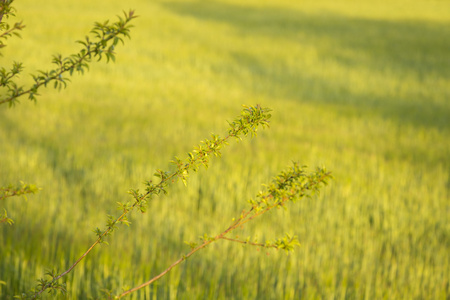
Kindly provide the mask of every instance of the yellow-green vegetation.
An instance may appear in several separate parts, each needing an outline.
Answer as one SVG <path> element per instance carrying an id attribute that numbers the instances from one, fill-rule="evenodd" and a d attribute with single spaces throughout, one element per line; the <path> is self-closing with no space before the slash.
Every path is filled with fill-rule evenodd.
<path id="1" fill-rule="evenodd" d="M 181 182 L 169 188 L 169 195 L 152 200 L 145 214 L 135 212 L 129 217 L 130 227 L 121 226 L 107 242 L 96 249 L 65 278 L 68 292 L 62 299 L 81 299 L 103 297 L 102 289 L 118 292 L 153 278 L 190 249 L 186 242 L 199 241 L 198 236 L 220 233 L 266 183 L 293 160 L 309 166 L 327 166 L 335 178 L 320 196 L 302 200 L 286 210 L 280 209 L 240 229 L 239 238 L 256 237 L 262 242 L 289 233 L 297 236 L 301 246 L 289 254 L 223 241 L 208 246 L 149 287 L 129 295 L 133 299 L 446 299 L 450 296 L 450 59 L 450 3 L 446 1 L 290 1 L 286 0 L 214 1 L 38 1 L 23 0 L 15 3 L 17 20 L 24 20 L 23 39 L 10 39 L 2 50 L 0 66 L 9 66 L 12 61 L 23 62 L 26 69 L 21 78 L 25 84 L 33 81 L 26 74 L 53 68 L 51 54 L 70 55 L 82 46 L 73 42 L 84 38 L 95 21 L 112 20 L 123 10 L 134 9 L 139 17 L 132 22 L 131 39 L 116 48 L 116 63 L 94 63 L 83 76 L 75 75 L 65 90 L 42 89 L 35 105 L 24 97 L 16 107 L 0 106 L 0 186 L 22 182 L 42 188 L 35 196 L 7 198 L 0 203 L 14 223 L 0 225 L 0 299 L 31 289 L 48 269 L 66 270 L 96 238 L 94 228 L 104 226 L 108 214 L 117 215 L 117 202 L 130 201 L 129 188 L 143 188 L 143 181 L 151 179 L 156 169 L 168 169 L 174 156 L 182 157 L 211 133 L 223 134 L 243 104 L 258 104 L 272 109 L 271 128 L 224 149 L 221 158 L 213 158 L 208 169 L 190 175 L 186 188 Z"/>

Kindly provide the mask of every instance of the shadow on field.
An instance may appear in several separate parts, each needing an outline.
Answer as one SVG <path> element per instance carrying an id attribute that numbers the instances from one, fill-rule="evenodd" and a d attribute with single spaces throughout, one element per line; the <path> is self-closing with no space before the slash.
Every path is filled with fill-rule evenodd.
<path id="1" fill-rule="evenodd" d="M 277 7 L 258 7 L 201 1 L 188 3 L 180 2 L 170 2 L 162 4 L 166 9 L 180 15 L 191 17 L 203 21 L 224 23 L 235 29 L 241 37 L 250 36 L 272 39 L 274 43 L 283 38 L 304 45 L 316 45 L 319 57 L 350 68 L 361 66 L 375 72 L 392 72 L 400 81 L 404 75 L 413 76 L 419 83 L 429 78 L 450 79 L 450 62 L 447 53 L 450 48 L 450 24 L 406 20 L 398 21 L 355 18 L 326 12 L 319 14 L 307 14 L 300 11 Z M 229 53 L 240 67 L 248 68 L 261 81 L 277 85 L 276 96 L 286 96 L 294 99 L 335 105 L 344 109 L 357 109 L 359 113 L 379 114 L 383 117 L 391 118 L 399 122 L 409 122 L 415 125 L 447 129 L 450 108 L 445 99 L 427 99 L 428 94 L 395 93 L 376 95 L 362 91 L 359 95 L 354 93 L 348 84 L 329 82 L 304 70 L 297 70 L 287 65 L 285 70 L 273 70 L 266 62 L 253 57 L 247 53 Z M 258 90 L 270 95 L 272 91 Z"/>
<path id="2" fill-rule="evenodd" d="M 164 4 L 165 8 L 177 13 L 208 21 L 226 23 L 237 28 L 242 34 L 259 35 L 276 38 L 298 39 L 299 43 L 312 42 L 324 39 L 330 43 L 332 54 L 327 51 L 326 55 L 351 64 L 356 63 L 355 58 L 347 56 L 345 49 L 364 51 L 367 56 L 371 56 L 375 67 L 380 67 L 379 62 L 388 63 L 392 66 L 415 72 L 431 72 L 448 79 L 450 78 L 450 62 L 447 58 L 447 53 L 450 48 L 450 24 L 443 24 L 418 21 L 397 21 L 375 20 L 347 17 L 325 12 L 320 15 L 314 15 L 278 7 L 264 8 L 259 8 L 215 2 L 201 2 L 190 3 L 170 2 Z"/>

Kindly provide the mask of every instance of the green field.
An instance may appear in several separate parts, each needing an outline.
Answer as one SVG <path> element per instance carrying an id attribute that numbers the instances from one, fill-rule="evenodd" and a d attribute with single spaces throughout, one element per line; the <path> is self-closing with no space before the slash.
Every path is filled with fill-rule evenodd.
<path id="1" fill-rule="evenodd" d="M 240 113 L 243 104 L 272 108 L 271 128 L 260 132 L 256 138 L 230 143 L 219 160 L 214 158 L 209 168 L 191 175 L 186 188 L 180 181 L 171 187 L 168 196 L 155 198 L 146 214 L 133 213 L 130 227 L 121 227 L 109 240 L 109 246 L 99 246 L 65 278 L 69 293 L 60 299 L 90 299 L 103 297 L 102 288 L 119 292 L 126 287 L 134 287 L 160 273 L 190 249 L 183 241 L 196 241 L 200 235 L 220 233 L 269 179 L 295 160 L 312 168 L 323 166 L 332 171 L 335 178 L 317 198 L 305 199 L 285 211 L 280 209 L 243 228 L 239 235 L 270 239 L 289 233 L 297 235 L 302 246 L 289 254 L 221 241 L 202 250 L 153 285 L 131 295 L 133 299 L 450 299 L 450 2 L 434 0 L 352 1 L 231 0 L 209 1 L 105 1 L 22 1 L 16 1 L 17 18 L 27 24 L 20 38 L 9 39 L 0 59 L 0 66 L 8 67 L 12 61 L 22 61 L 26 68 L 21 78 L 25 84 L 31 82 L 29 73 L 52 68 L 51 54 L 71 55 L 81 47 L 74 42 L 85 37 L 95 21 L 112 20 L 123 10 L 134 9 L 139 17 L 133 21 L 132 39 L 117 47 L 116 63 L 95 62 L 84 76 L 75 75 L 66 90 L 44 89 L 35 105 L 24 98 L 13 108 L 0 105 L 0 186 L 23 181 L 41 186 L 42 191 L 27 198 L 9 198 L 0 204 L 15 222 L 13 226 L 0 223 L 0 283 L 0 299 L 8 299 L 35 286 L 47 269 L 66 270 L 96 239 L 93 229 L 105 226 L 107 214 L 117 215 L 116 202 L 131 199 L 127 191 L 152 178 L 155 169 L 169 169 L 173 156 L 183 157 L 212 132 L 224 136 L 230 122 Z"/>

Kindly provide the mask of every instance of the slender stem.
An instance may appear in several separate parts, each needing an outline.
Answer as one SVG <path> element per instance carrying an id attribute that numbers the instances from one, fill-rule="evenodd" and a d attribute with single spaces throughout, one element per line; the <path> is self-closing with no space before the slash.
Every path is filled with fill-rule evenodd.
<path id="1" fill-rule="evenodd" d="M 200 245 L 191 250 L 190 252 L 179 259 L 172 264 L 166 269 L 158 275 L 154 277 L 148 281 L 140 285 L 126 291 L 119 295 L 118 298 L 121 298 L 133 292 L 143 288 L 151 284 L 165 275 L 173 269 L 173 268 L 181 263 L 198 251 L 204 248 L 208 245 L 218 240 L 223 239 L 233 241 L 237 241 L 243 243 L 242 241 L 234 240 L 226 237 L 227 234 L 246 223 L 255 217 L 260 215 L 271 208 L 266 209 L 261 212 L 257 213 L 249 218 L 247 218 L 250 213 L 254 211 L 252 207 L 249 211 L 243 213 L 241 217 L 236 221 L 231 224 L 227 229 L 218 235 L 213 238 L 206 240 Z M 253 245 L 260 246 L 264 246 L 263 244 L 247 243 Z M 274 206 L 270 207 L 273 208 Z"/>
<path id="2" fill-rule="evenodd" d="M 68 71 L 75 66 L 81 64 L 84 60 L 88 61 L 87 56 L 88 56 L 93 53 L 91 52 L 87 52 L 87 53 L 75 62 L 69 66 L 67 67 L 61 68 L 60 71 L 53 76 L 46 78 L 46 80 L 38 82 L 32 87 L 27 90 L 21 92 L 13 95 L 0 101 L 0 105 L 11 101 L 23 95 L 31 93 L 33 90 L 37 90 L 38 87 L 39 89 L 42 85 L 46 85 L 49 82 L 58 78 L 64 73 Z"/>
<path id="3" fill-rule="evenodd" d="M 0 4 L 1 8 L 5 8 L 4 7 L 6 0 L 0 0 Z M 2 21 L 3 15 L 3 9 L 0 13 L 0 22 Z"/>
<path id="4" fill-rule="evenodd" d="M 83 253 L 71 267 L 59 275 L 57 276 L 50 282 L 47 285 L 43 286 L 41 290 L 35 294 L 35 298 L 41 294 L 55 282 L 70 272 L 91 252 L 96 245 L 100 243 L 103 237 L 109 233 L 112 229 L 112 227 L 109 227 L 108 229 L 104 231 L 102 235 L 98 237 L 96 241 Z M 115 223 L 119 222 L 126 214 L 128 212 L 124 212 L 119 218 L 117 218 Z"/>
<path id="5" fill-rule="evenodd" d="M 170 182 L 172 178 L 178 175 L 183 173 L 183 171 L 187 170 L 191 167 L 189 164 L 185 164 L 183 167 L 174 172 L 170 175 L 159 182 L 152 191 L 147 191 L 146 193 L 135 199 L 136 200 L 130 209 L 125 211 L 113 222 L 112 226 L 108 227 L 88 249 L 81 255 L 71 267 L 56 277 L 39 291 L 36 295 L 37 296 L 41 294 L 55 282 L 70 272 L 92 251 L 95 246 L 101 242 L 102 238 L 106 236 L 112 229 L 112 227 L 119 222 L 131 211 L 143 200 L 149 196 L 150 196 L 153 191 L 160 189 L 164 186 L 166 182 Z M 150 282 L 145 285 L 147 285 L 163 276 L 175 266 L 183 261 L 185 259 L 181 259 L 176 262 L 167 270 L 161 274 L 156 278 Z M 237 135 L 230 134 L 225 137 L 218 142 L 219 145 L 223 144 L 231 137 L 235 136 Z M 208 244 L 204 244 L 204 245 L 195 251 L 191 251 L 186 257 L 188 257 L 200 249 L 206 246 Z M 210 148 L 207 152 L 209 154 L 214 150 Z"/>
<path id="6" fill-rule="evenodd" d="M 224 236 L 222 239 L 230 241 L 239 243 L 244 244 L 255 246 L 264 247 L 275 247 L 274 245 L 270 245 L 268 246 L 264 244 L 260 243 L 250 242 L 251 241 L 246 241 L 230 238 Z"/>
<path id="7" fill-rule="evenodd" d="M 239 137 L 240 134 L 245 133 L 245 125 L 241 124 L 238 128 L 236 128 L 224 138 L 217 140 L 205 150 L 197 152 L 198 155 L 191 158 L 190 163 L 187 163 L 178 165 L 178 169 L 168 176 L 166 177 L 162 177 L 161 181 L 156 185 L 147 190 L 147 192 L 141 195 L 135 195 L 135 200 L 133 204 L 129 209 L 125 209 L 121 215 L 116 220 L 109 224 L 109 226 L 104 232 L 100 234 L 96 241 L 81 255 L 71 267 L 59 275 L 53 278 L 53 280 L 45 285 L 35 294 L 35 298 L 39 296 L 45 290 L 49 288 L 58 280 L 73 270 L 92 250 L 96 245 L 100 243 L 105 236 L 112 231 L 115 225 L 119 222 L 140 203 L 147 198 L 164 190 L 164 186 L 169 182 L 174 182 L 173 178 L 195 167 L 196 162 L 201 161 L 207 156 L 215 151 L 219 146 L 226 145 L 228 139 L 232 137 Z M 253 207 L 246 212 L 244 211 L 239 219 L 223 232 L 212 239 L 207 240 L 201 245 L 195 248 L 186 255 L 175 262 L 167 269 L 163 272 L 149 281 L 141 285 L 122 294 L 120 297 L 146 286 L 163 276 L 174 267 L 199 250 L 205 247 L 209 244 L 219 239 L 222 239 L 226 234 L 266 211 L 267 209 L 257 213 L 246 220 L 247 216 L 255 209 Z M 259 125 L 257 121 L 254 123 L 248 120 L 246 125 Z"/>
<path id="8" fill-rule="evenodd" d="M 119 295 L 118 298 L 121 298 L 133 292 L 143 288 L 151 284 L 165 275 L 169 272 L 176 266 L 183 262 L 184 261 L 196 252 L 217 240 L 208 240 L 199 246 L 191 250 L 190 252 L 179 259 L 172 264 L 160 274 L 154 277 L 150 280 L 134 288 L 128 290 Z"/>
<path id="9" fill-rule="evenodd" d="M 12 28 L 6 31 L 4 31 L 1 35 L 0 33 L 0 37 L 6 36 L 10 34 L 12 32 L 19 29 L 23 28 L 24 27 L 19 27 L 19 28 L 15 27 L 12 27 Z M 1 21 L 1 17 L 2 19 L 3 15 L 0 15 L 0 23 Z"/>

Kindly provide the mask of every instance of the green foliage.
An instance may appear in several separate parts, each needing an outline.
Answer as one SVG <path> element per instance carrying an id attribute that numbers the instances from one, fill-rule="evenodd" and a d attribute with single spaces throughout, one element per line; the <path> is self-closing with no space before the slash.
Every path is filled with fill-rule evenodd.
<path id="1" fill-rule="evenodd" d="M 55 281 L 56 275 L 56 271 L 50 270 L 45 273 L 46 276 L 51 277 L 47 279 L 42 278 L 37 280 L 38 282 L 34 290 L 27 293 L 23 293 L 14 297 L 18 299 L 41 299 L 41 293 L 44 289 L 47 290 L 47 294 L 53 296 L 53 297 L 59 294 L 61 295 L 65 295 L 67 291 L 65 283 L 59 283 Z"/>
<path id="2" fill-rule="evenodd" d="M 270 116 L 270 109 L 257 105 L 251 107 L 245 106 L 242 114 L 230 123 L 230 129 L 227 136 L 221 139 L 218 135 L 212 134 L 210 139 L 206 139 L 198 146 L 194 148 L 192 152 L 189 152 L 186 159 L 182 160 L 177 157 L 170 162 L 177 168 L 171 172 L 158 169 L 153 175 L 159 179 L 159 183 L 154 183 L 151 179 L 145 182 L 146 187 L 144 194 L 137 189 L 130 190 L 129 193 L 133 198 L 132 202 L 118 203 L 119 209 L 123 211 L 122 215 L 113 221 L 112 217 L 108 220 L 107 229 L 103 232 L 96 230 L 96 233 L 101 240 L 103 236 L 110 234 L 115 229 L 118 222 L 129 224 L 125 218 L 127 213 L 137 208 L 142 212 L 146 212 L 148 203 L 154 196 L 158 196 L 162 194 L 167 194 L 167 189 L 168 185 L 180 180 L 186 185 L 190 171 L 197 172 L 200 166 L 208 167 L 210 158 L 213 155 L 217 157 L 221 155 L 221 149 L 228 144 L 228 139 L 233 138 L 240 139 L 250 133 L 255 136 L 259 126 L 267 128 Z"/>
<path id="3" fill-rule="evenodd" d="M 259 192 L 255 200 L 252 199 L 248 200 L 251 208 L 242 212 L 239 218 L 233 218 L 233 223 L 220 235 L 213 240 L 224 239 L 245 244 L 269 248 L 281 249 L 287 251 L 293 250 L 295 245 L 299 245 L 297 237 L 286 234 L 285 238 L 280 238 L 274 241 L 267 240 L 265 243 L 258 243 L 255 238 L 252 243 L 249 238 L 242 240 L 226 237 L 227 234 L 238 228 L 242 228 L 243 225 L 257 217 L 275 208 L 285 207 L 288 202 L 295 202 L 304 197 L 318 192 L 322 185 L 328 184 L 328 180 L 332 178 L 331 173 L 322 168 L 318 168 L 316 171 L 309 174 L 306 171 L 305 167 L 299 167 L 298 163 L 294 162 L 292 167 L 286 171 L 283 171 L 273 179 L 271 183 L 266 186 L 266 190 Z"/>
<path id="4" fill-rule="evenodd" d="M 10 218 L 8 217 L 6 209 L 4 209 L 4 211 L 2 215 L 0 215 L 0 223 L 6 223 L 10 225 L 11 225 L 15 222 Z"/>
<path id="5" fill-rule="evenodd" d="M 17 37 L 21 37 L 19 32 L 26 26 L 20 22 L 15 22 L 12 26 L 8 23 L 3 21 L 3 18 L 7 19 L 11 16 L 15 16 L 15 9 L 11 6 L 14 0 L 2 0 L 0 3 L 0 49 L 6 46 L 4 42 L 6 40 L 13 35 Z"/>
<path id="6" fill-rule="evenodd" d="M 26 194 L 33 194 L 37 193 L 40 189 L 33 184 L 27 184 L 21 181 L 19 185 L 13 185 L 11 184 L 6 187 L 0 187 L 0 200 L 3 200 L 9 197 L 18 196 L 23 196 L 26 200 Z"/>
<path id="7" fill-rule="evenodd" d="M 89 64 L 94 57 L 99 61 L 105 56 L 108 63 L 110 60 L 115 61 L 115 48 L 120 41 L 124 45 L 124 37 L 130 38 L 129 32 L 132 25 L 128 24 L 136 17 L 131 9 L 128 13 L 123 12 L 123 16 L 118 16 L 118 21 L 110 24 L 108 20 L 102 23 L 96 22 L 91 32 L 94 37 L 94 41 L 87 36 L 82 40 L 78 41 L 83 47 L 80 51 L 67 57 L 63 57 L 59 54 L 53 56 L 52 63 L 58 66 L 54 69 L 49 71 L 38 71 L 38 74 L 32 74 L 34 84 L 30 87 L 19 86 L 14 80 L 23 71 L 23 67 L 22 63 L 14 62 L 9 72 L 4 67 L 0 68 L 0 87 L 6 90 L 0 98 L 0 105 L 8 103 L 10 107 L 19 102 L 18 98 L 24 95 L 28 95 L 29 100 L 36 101 L 36 97 L 40 88 L 51 83 L 55 89 L 60 89 L 67 86 L 70 81 L 66 74 L 71 76 L 75 72 L 82 74 L 89 68 Z M 21 23 L 17 23 L 11 28 L 6 22 L 1 22 L 0 28 L 5 30 L 0 38 L 5 39 L 25 27 Z M 0 9 L 7 17 L 14 9 L 10 6 L 13 1 L 5 1 Z M 1 47 L 6 45 L 0 44 Z"/>
<path id="8" fill-rule="evenodd" d="M 26 194 L 34 194 L 38 192 L 42 188 L 38 188 L 36 185 L 32 184 L 27 184 L 21 181 L 19 185 L 13 185 L 11 184 L 5 187 L 0 187 L 0 200 L 3 200 L 7 198 L 17 196 L 21 196 L 25 198 L 27 200 Z M 0 223 L 7 223 L 11 225 L 14 223 L 12 219 L 8 218 L 7 212 L 4 208 L 4 212 L 3 215 L 0 215 Z"/>

